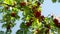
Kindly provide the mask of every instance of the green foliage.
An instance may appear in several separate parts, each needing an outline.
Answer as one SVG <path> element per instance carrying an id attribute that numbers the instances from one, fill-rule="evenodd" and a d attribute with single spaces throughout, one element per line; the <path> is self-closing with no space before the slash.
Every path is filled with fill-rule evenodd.
<path id="1" fill-rule="evenodd" d="M 39 0 L 41 4 L 42 3 L 43 5 L 44 0 Z"/>
<path id="2" fill-rule="evenodd" d="M 23 34 L 23 31 L 19 30 L 15 33 L 18 34 Z"/>
<path id="3" fill-rule="evenodd" d="M 24 30 L 20 29 L 15 33 L 18 34 L 27 34 L 27 30 Z"/>
<path id="4" fill-rule="evenodd" d="M 54 3 L 58 0 L 52 0 L 53 4 Z"/>
<path id="5" fill-rule="evenodd" d="M 3 2 L 5 0 L 0 0 L 0 2 Z"/>
<path id="6" fill-rule="evenodd" d="M 19 25 L 21 25 L 20 28 L 26 28 L 26 26 L 24 22 L 23 22 Z"/>
<path id="7" fill-rule="evenodd" d="M 13 0 L 4 0 L 4 4 L 5 3 L 9 5 L 12 5 L 13 4 Z"/>
<path id="8" fill-rule="evenodd" d="M 54 31 L 57 27 L 55 25 L 52 17 L 44 17 L 44 16 L 40 15 L 41 13 L 40 13 L 41 12 L 41 6 L 40 5 L 43 4 L 43 3 L 45 0 L 39 0 L 37 1 L 37 0 L 28 0 L 25 2 L 25 0 L 4 0 L 4 1 L 3 0 L 0 0 L 0 6 L 4 8 L 0 9 L 0 13 L 2 13 L 3 14 L 2 20 L 0 20 L 0 22 L 3 22 L 4 24 L 2 25 L 2 27 L 5 27 L 7 30 L 6 30 L 6 34 L 8 34 L 8 31 L 10 34 L 11 32 L 9 32 L 9 31 L 11 31 L 10 27 L 11 28 L 14 27 L 15 23 L 16 20 L 20 20 L 20 16 L 18 14 L 21 11 L 23 11 L 22 15 L 23 17 L 22 17 L 23 22 L 20 24 L 20 29 L 16 32 L 16 34 L 27 34 L 27 32 L 29 32 L 31 30 L 31 34 L 35 33 L 36 34 L 35 32 L 36 32 L 37 29 L 40 30 L 37 32 L 39 34 L 41 33 L 42 34 L 42 33 L 45 33 L 45 32 L 47 29 L 50 29 Z M 53 3 L 55 3 L 57 0 L 52 0 Z M 0 32 L 1 33 L 3 34 L 2 32 Z M 60 2 L 60 0 L 58 0 Z M 40 4 L 40 3 L 42 3 Z M 36 17 L 38 17 L 36 18 Z M 29 22 L 27 23 L 27 22 Z M 8 27 L 8 26 L 10 26 Z M 29 30 L 29 29 L 31 29 Z M 2 1 L 3 1 L 3 2 Z M 31 19 L 32 18 L 32 19 Z M 30 19 L 31 19 L 31 20 Z"/>

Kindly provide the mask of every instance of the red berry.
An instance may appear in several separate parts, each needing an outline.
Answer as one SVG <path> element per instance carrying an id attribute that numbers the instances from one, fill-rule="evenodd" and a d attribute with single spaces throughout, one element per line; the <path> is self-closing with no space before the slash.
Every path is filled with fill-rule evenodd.
<path id="1" fill-rule="evenodd" d="M 13 17 L 15 17 L 16 13 L 15 15 L 15 12 L 12 12 L 11 15 Z"/>
<path id="2" fill-rule="evenodd" d="M 55 25 L 59 28 L 60 28 L 60 24 L 56 18 L 53 20 Z"/>
<path id="3" fill-rule="evenodd" d="M 26 22 L 26 26 L 30 27 L 29 26 L 32 24 L 30 22 Z"/>
<path id="4" fill-rule="evenodd" d="M 60 24 L 59 22 L 56 26 L 59 28 L 60 28 Z"/>
<path id="5" fill-rule="evenodd" d="M 41 12 L 36 11 L 35 10 L 34 15 L 37 19 L 40 15 L 41 17 Z"/>
<path id="6" fill-rule="evenodd" d="M 26 6 L 26 2 L 21 2 L 20 5 L 22 6 Z"/>
<path id="7" fill-rule="evenodd" d="M 37 8 L 37 6 L 32 6 L 32 10 L 35 11 Z"/>
<path id="8" fill-rule="evenodd" d="M 56 18 L 52 21 L 54 21 L 54 24 L 58 25 L 58 20 Z"/>
<path id="9" fill-rule="evenodd" d="M 60 23 L 58 23 L 58 27 L 60 28 Z"/>

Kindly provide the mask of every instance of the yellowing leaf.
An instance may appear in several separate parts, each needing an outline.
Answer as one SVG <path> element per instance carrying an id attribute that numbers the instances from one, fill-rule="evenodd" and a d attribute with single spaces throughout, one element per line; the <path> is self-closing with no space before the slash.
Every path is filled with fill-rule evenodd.
<path id="1" fill-rule="evenodd" d="M 4 0 L 4 4 L 5 3 L 9 5 L 12 5 L 13 4 L 13 0 Z"/>

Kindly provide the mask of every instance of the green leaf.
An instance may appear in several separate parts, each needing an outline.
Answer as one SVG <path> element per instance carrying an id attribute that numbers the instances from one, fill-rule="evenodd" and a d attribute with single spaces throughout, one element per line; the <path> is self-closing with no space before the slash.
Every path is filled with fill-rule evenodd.
<path id="1" fill-rule="evenodd" d="M 19 30 L 15 33 L 18 34 L 23 34 L 23 31 Z"/>
<path id="2" fill-rule="evenodd" d="M 16 23 L 12 23 L 11 25 L 10 23 L 11 27 L 15 27 L 13 26 L 17 24 Z"/>
<path id="3" fill-rule="evenodd" d="M 53 4 L 54 3 L 58 0 L 52 0 Z"/>
<path id="4" fill-rule="evenodd" d="M 20 16 L 18 15 L 16 15 L 15 19 L 19 20 L 20 18 Z"/>
<path id="5" fill-rule="evenodd" d="M 18 11 L 18 8 L 13 8 L 12 11 L 15 11 L 13 12 L 18 13 L 19 9 Z"/>
<path id="6" fill-rule="evenodd" d="M 23 21 L 20 25 L 20 28 L 26 28 L 25 23 Z"/>
<path id="7" fill-rule="evenodd" d="M 5 3 L 9 5 L 12 5 L 13 4 L 13 0 L 4 0 L 4 4 Z"/>
<path id="8" fill-rule="evenodd" d="M 0 0 L 0 2 L 3 2 L 3 0 Z"/>
<path id="9" fill-rule="evenodd" d="M 27 32 L 28 30 L 23 29 L 25 30 L 20 29 L 15 33 L 18 34 L 27 34 Z"/>
<path id="10" fill-rule="evenodd" d="M 5 25 L 7 24 L 4 24 L 3 23 L 2 28 L 7 26 Z"/>
<path id="11" fill-rule="evenodd" d="M 39 0 L 43 5 L 44 0 Z"/>

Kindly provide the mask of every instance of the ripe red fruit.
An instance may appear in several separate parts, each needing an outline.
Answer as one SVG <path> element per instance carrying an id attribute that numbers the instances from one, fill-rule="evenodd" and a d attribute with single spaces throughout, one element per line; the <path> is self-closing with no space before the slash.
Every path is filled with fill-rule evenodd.
<path id="1" fill-rule="evenodd" d="M 21 2 L 20 5 L 22 6 L 26 6 L 26 2 Z"/>
<path id="2" fill-rule="evenodd" d="M 30 27 L 29 26 L 32 24 L 30 22 L 26 22 L 26 26 Z"/>
<path id="3" fill-rule="evenodd" d="M 41 12 L 36 11 L 35 10 L 34 15 L 37 19 L 40 15 L 41 17 Z"/>
<path id="4" fill-rule="evenodd" d="M 13 17 L 15 17 L 16 13 L 15 15 L 15 12 L 12 12 L 11 15 Z"/>
<path id="5" fill-rule="evenodd" d="M 58 20 L 56 18 L 53 20 L 54 24 L 58 25 Z"/>
<path id="6" fill-rule="evenodd" d="M 60 24 L 59 22 L 57 27 L 60 28 Z"/>
<path id="7" fill-rule="evenodd" d="M 35 11 L 37 8 L 37 6 L 32 6 L 32 10 Z"/>
<path id="8" fill-rule="evenodd" d="M 60 28 L 60 24 L 56 18 L 53 20 L 55 25 L 59 28 Z"/>

